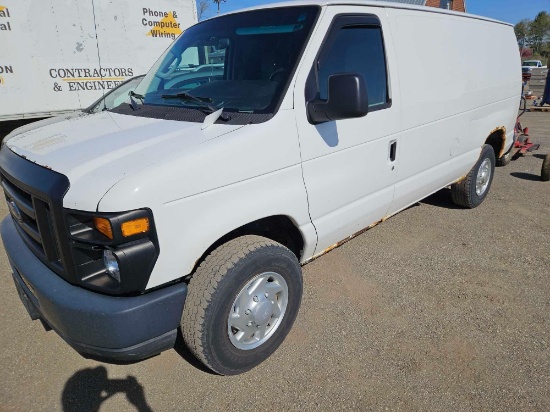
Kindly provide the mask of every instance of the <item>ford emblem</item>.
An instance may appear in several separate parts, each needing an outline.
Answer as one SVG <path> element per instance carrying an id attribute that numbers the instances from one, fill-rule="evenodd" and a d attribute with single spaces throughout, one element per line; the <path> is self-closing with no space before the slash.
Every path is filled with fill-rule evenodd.
<path id="1" fill-rule="evenodd" d="M 23 220 L 21 212 L 19 208 L 16 203 L 12 200 L 9 200 L 8 202 L 8 206 L 10 211 L 12 215 L 17 221 L 22 222 Z"/>

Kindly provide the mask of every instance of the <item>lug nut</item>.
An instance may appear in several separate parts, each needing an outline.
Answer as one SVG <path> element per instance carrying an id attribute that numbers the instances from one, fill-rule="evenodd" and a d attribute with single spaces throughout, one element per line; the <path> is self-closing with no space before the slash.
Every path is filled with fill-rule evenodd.
<path id="1" fill-rule="evenodd" d="M 252 322 L 248 322 L 247 325 L 249 327 L 253 326 L 252 325 Z"/>
<path id="2" fill-rule="evenodd" d="M 245 315 L 250 315 L 251 312 L 248 308 L 245 312 Z"/>
<path id="3" fill-rule="evenodd" d="M 263 295 L 267 298 L 269 297 L 267 296 L 269 296 L 267 292 Z"/>
<path id="4" fill-rule="evenodd" d="M 253 299 L 254 302 L 258 302 L 259 300 L 258 296 L 254 296 Z"/>

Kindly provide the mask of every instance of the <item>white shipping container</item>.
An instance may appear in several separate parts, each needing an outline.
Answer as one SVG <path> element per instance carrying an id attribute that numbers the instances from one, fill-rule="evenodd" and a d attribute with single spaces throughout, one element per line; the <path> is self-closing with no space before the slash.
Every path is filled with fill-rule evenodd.
<path id="1" fill-rule="evenodd" d="M 85 108 L 109 90 L 131 77 L 145 73 L 162 53 L 183 30 L 197 22 L 196 3 L 192 0 L 0 0 L 0 121 L 48 116 Z"/>

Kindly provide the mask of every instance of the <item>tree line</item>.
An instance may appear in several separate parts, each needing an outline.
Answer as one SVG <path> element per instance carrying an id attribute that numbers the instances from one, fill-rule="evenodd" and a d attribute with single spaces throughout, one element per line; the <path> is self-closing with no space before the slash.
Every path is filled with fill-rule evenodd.
<path id="1" fill-rule="evenodd" d="M 514 27 L 519 46 L 522 51 L 522 57 L 530 57 L 526 54 L 533 54 L 548 57 L 550 53 L 550 14 L 545 11 L 541 11 L 533 20 L 529 19 L 524 19 L 517 23 Z"/>

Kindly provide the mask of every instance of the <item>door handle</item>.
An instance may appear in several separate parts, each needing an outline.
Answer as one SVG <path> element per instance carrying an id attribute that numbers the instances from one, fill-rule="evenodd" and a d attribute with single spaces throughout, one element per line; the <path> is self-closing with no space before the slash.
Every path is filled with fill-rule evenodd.
<path id="1" fill-rule="evenodd" d="M 397 141 L 393 141 L 391 142 L 390 143 L 389 152 L 389 156 L 390 162 L 394 162 L 396 159 L 397 145 Z"/>

